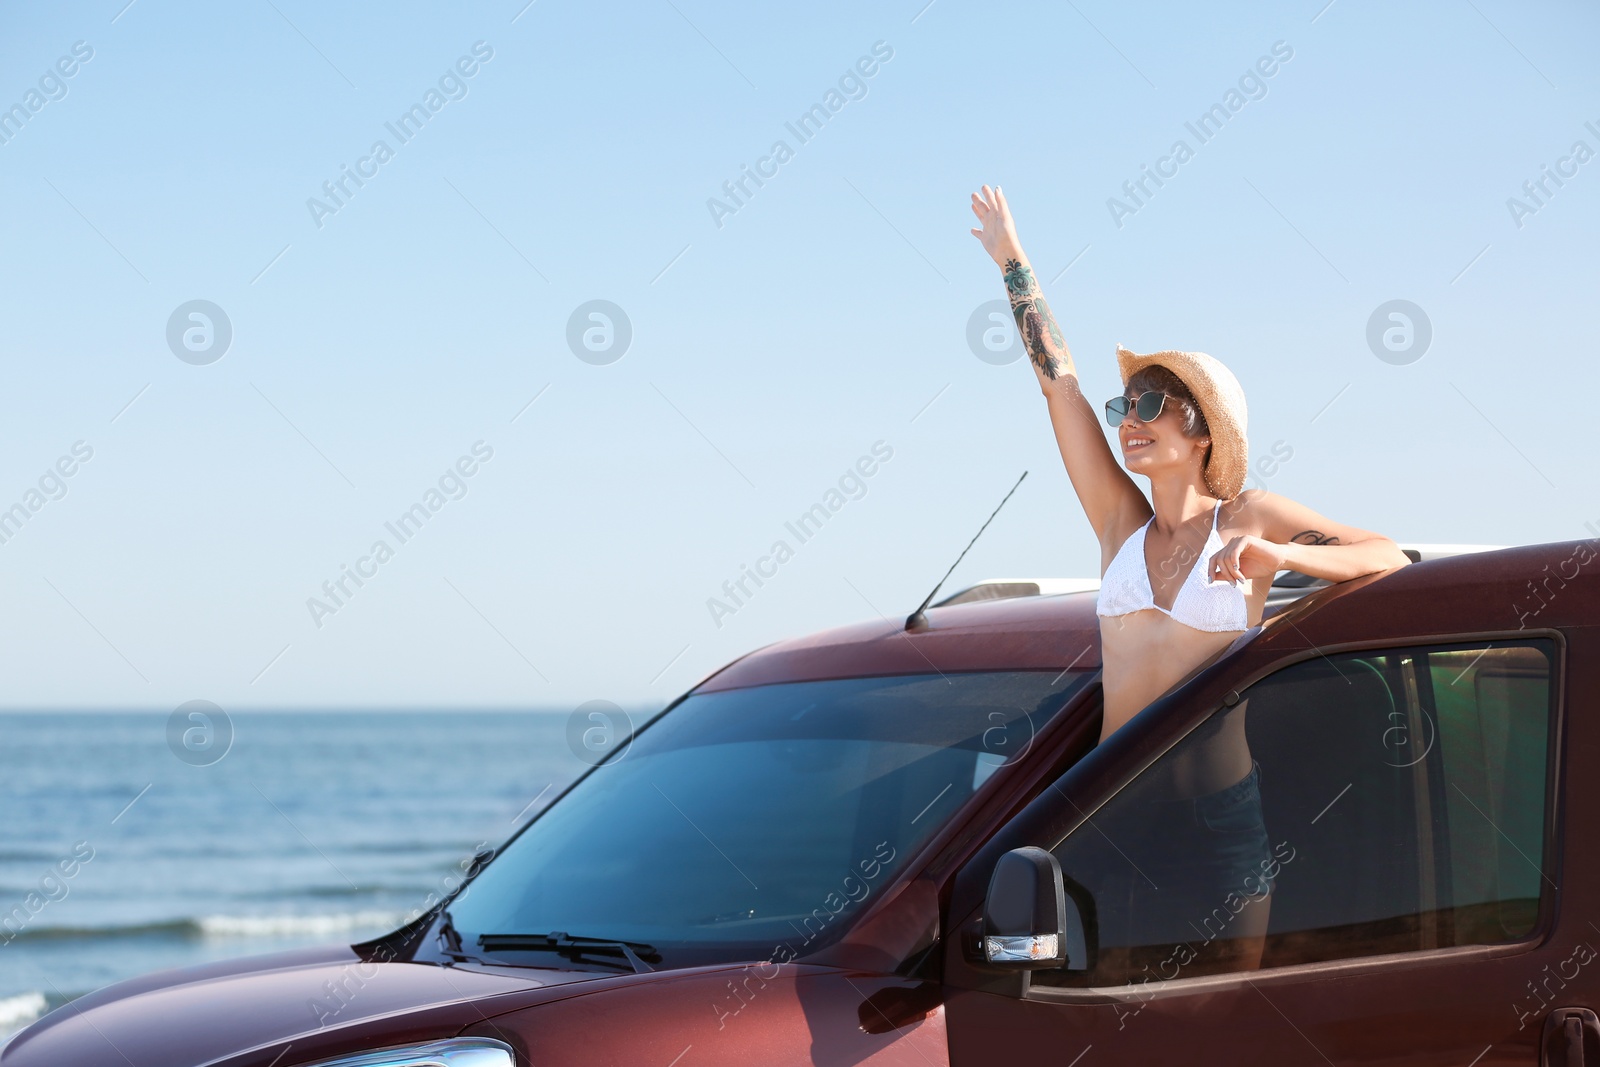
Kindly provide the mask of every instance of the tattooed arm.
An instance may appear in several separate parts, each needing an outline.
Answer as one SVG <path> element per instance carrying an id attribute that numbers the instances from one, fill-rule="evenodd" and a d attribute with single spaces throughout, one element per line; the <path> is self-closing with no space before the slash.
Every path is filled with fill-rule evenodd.
<path id="1" fill-rule="evenodd" d="M 1051 396 L 1051 383 L 1060 382 L 1062 391 L 1072 388 L 1076 381 L 1076 370 L 1058 325 L 1047 303 L 1024 253 L 1019 247 L 1000 262 L 1012 313 L 1045 395 Z"/>
<path id="2" fill-rule="evenodd" d="M 972 209 L 982 226 L 971 230 L 1002 271 L 1011 309 L 1047 406 L 1058 445 L 1070 479 L 1104 552 L 1103 564 L 1127 536 L 1150 516 L 1150 505 L 1112 453 L 1095 407 L 1083 396 L 1070 351 L 1018 240 L 1007 202 L 999 188 L 986 186 L 972 196 Z"/>
<path id="3" fill-rule="evenodd" d="M 1211 577 L 1232 580 L 1243 578 L 1269 578 L 1279 570 L 1288 569 L 1337 582 L 1406 565 L 1410 561 L 1389 537 L 1337 523 L 1292 500 L 1264 490 L 1250 489 L 1239 495 L 1245 506 L 1238 515 L 1239 525 L 1260 529 L 1260 535 L 1240 534 L 1232 537 L 1213 558 Z"/>
<path id="4" fill-rule="evenodd" d="M 1042 389 L 1047 398 L 1077 394 L 1076 371 L 1062 334 L 1034 276 L 1031 265 L 1021 248 L 1005 198 L 999 189 L 984 186 L 981 193 L 972 194 L 972 208 L 982 226 L 969 231 L 979 238 L 986 251 L 1002 269 L 1011 310 Z"/>

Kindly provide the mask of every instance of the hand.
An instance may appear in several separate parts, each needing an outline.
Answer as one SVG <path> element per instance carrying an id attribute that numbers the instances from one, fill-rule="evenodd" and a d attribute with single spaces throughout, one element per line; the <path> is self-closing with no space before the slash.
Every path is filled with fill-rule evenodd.
<path id="1" fill-rule="evenodd" d="M 981 228 L 974 228 L 969 231 L 980 240 L 985 250 L 998 265 L 1004 267 L 1007 260 L 1021 258 L 1021 248 L 1007 202 L 998 186 L 993 189 L 984 184 L 980 193 L 973 193 L 971 206 L 980 223 Z"/>
<path id="2" fill-rule="evenodd" d="M 1262 579 L 1271 580 L 1278 571 L 1287 568 L 1284 546 L 1253 535 L 1240 535 L 1232 538 L 1210 560 L 1208 579 L 1230 581 Z"/>

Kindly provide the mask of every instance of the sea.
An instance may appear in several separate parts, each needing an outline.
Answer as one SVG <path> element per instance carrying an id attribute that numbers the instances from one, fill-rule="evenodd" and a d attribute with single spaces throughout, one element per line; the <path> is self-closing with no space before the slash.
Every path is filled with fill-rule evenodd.
<path id="1" fill-rule="evenodd" d="M 499 845 L 588 767 L 570 740 L 572 711 L 363 711 L 226 713 L 211 708 L 201 714 L 113 712 L 0 712 L 0 1042 L 54 1007 L 105 985 L 154 970 L 322 943 L 351 943 L 395 929 L 450 889 L 479 845 Z M 635 726 L 651 713 L 637 708 Z"/>

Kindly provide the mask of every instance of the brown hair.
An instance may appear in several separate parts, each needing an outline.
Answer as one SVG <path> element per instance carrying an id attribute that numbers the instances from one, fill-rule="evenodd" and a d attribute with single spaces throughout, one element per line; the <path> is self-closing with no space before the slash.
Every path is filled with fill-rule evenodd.
<path id="1" fill-rule="evenodd" d="M 1137 395 L 1146 391 L 1162 392 L 1181 401 L 1183 414 L 1182 431 L 1185 436 L 1193 438 L 1210 434 L 1208 423 L 1189 389 L 1176 374 L 1166 367 L 1158 364 L 1152 364 L 1138 370 L 1129 377 L 1125 389 L 1125 395 Z"/>

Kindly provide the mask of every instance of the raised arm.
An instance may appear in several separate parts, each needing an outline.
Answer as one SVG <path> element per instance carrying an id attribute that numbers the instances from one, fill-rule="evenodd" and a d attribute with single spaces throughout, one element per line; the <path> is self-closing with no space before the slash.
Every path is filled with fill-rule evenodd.
<path id="1" fill-rule="evenodd" d="M 970 230 L 1001 269 L 1013 314 L 1044 397 L 1063 461 L 1081 504 L 1102 547 L 1119 544 L 1122 536 L 1150 516 L 1149 504 L 1114 455 L 1104 435 L 1094 406 L 1083 396 L 1071 354 L 1017 238 L 1009 208 L 1000 189 L 986 186 L 972 196 L 972 208 L 981 226 Z"/>

